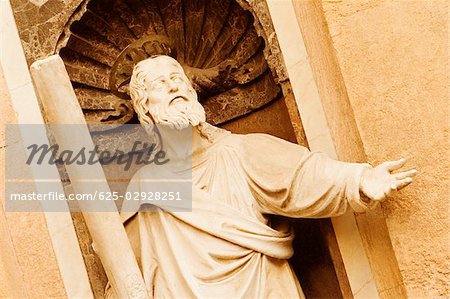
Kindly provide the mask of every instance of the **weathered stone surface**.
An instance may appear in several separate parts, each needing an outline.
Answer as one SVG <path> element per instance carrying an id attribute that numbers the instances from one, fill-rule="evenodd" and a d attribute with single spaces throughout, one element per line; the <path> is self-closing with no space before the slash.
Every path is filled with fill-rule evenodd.
<path id="1" fill-rule="evenodd" d="M 202 63 L 202 67 L 207 68 L 216 65 L 221 61 L 228 58 L 229 55 L 235 46 L 239 44 L 242 36 L 244 34 L 251 17 L 248 13 L 241 8 L 237 3 L 232 3 L 227 19 L 220 32 L 220 34 L 215 41 L 215 45 L 210 50 L 207 57 Z M 249 51 L 254 50 L 250 48 Z"/>
<path id="2" fill-rule="evenodd" d="M 104 289 L 107 282 L 107 278 L 99 257 L 94 251 L 92 247 L 92 238 L 87 227 L 81 212 L 75 212 L 71 214 L 72 218 L 77 235 L 84 261 L 88 274 L 94 296 L 96 298 L 103 298 L 104 294 Z M 66 188 L 67 195 L 74 191 L 69 184 Z"/>
<path id="3" fill-rule="evenodd" d="M 264 0 L 236 0 L 243 8 L 250 11 L 255 17 L 254 22 L 254 26 L 259 36 L 263 37 L 265 42 L 264 54 L 271 70 L 277 82 L 283 82 L 288 81 L 288 77 L 286 67 L 284 61 L 272 22 L 272 20 L 268 9 L 267 4 Z"/>
<path id="4" fill-rule="evenodd" d="M 105 91 L 95 89 L 91 89 L 83 87 L 75 87 L 74 89 L 80 104 L 81 108 L 85 110 L 84 113 L 87 122 L 92 123 L 100 123 L 104 124 L 115 123 L 125 123 L 131 120 L 134 114 L 134 110 L 130 101 L 119 98 Z"/>
<path id="5" fill-rule="evenodd" d="M 70 77 L 72 82 L 80 83 L 86 86 L 107 90 L 109 87 L 109 68 L 105 65 L 101 63 L 89 58 L 87 59 L 82 55 L 69 49 L 63 49 L 60 54 L 64 61 L 66 69 Z"/>
<path id="6" fill-rule="evenodd" d="M 369 161 L 375 163 L 404 156 L 409 159 L 408 167 L 418 169 L 418 176 L 412 185 L 384 204 L 384 212 L 398 262 L 409 297 L 416 298 L 447 296 L 450 292 L 448 277 L 450 267 L 448 253 L 449 236 L 448 231 L 449 160 L 448 51 L 448 1 L 334 1 L 324 0 L 322 2 L 351 103 Z"/>
<path id="7" fill-rule="evenodd" d="M 41 5 L 37 5 L 27 0 L 12 0 L 11 3 L 19 32 L 23 45 L 28 64 L 30 64 L 36 60 L 47 57 L 53 53 L 57 42 L 63 30 L 64 25 L 80 3 L 80 0 L 55 0 L 39 1 Z"/>
<path id="8" fill-rule="evenodd" d="M 206 100 L 203 104 L 206 114 L 208 122 L 212 124 L 220 124 L 226 121 L 246 114 L 256 109 L 261 107 L 279 94 L 280 89 L 273 87 L 274 83 L 273 78 L 270 72 L 267 72 L 259 81 L 254 84 L 243 87 L 236 87 L 210 99 Z"/>

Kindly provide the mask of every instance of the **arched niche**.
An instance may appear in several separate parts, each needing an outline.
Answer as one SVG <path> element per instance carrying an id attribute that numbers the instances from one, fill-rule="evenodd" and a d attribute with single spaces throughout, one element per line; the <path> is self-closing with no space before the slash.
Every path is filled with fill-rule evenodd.
<path id="1" fill-rule="evenodd" d="M 75 91 L 88 122 L 95 123 L 133 123 L 133 112 L 127 92 L 127 83 L 131 74 L 132 67 L 135 63 L 152 55 L 159 54 L 171 55 L 183 65 L 199 95 L 200 100 L 206 110 L 208 122 L 218 125 L 247 114 L 269 103 L 278 97 L 283 96 L 279 78 L 275 65 L 268 63 L 272 56 L 271 47 L 267 46 L 268 38 L 258 18 L 255 18 L 246 2 L 239 3 L 233 0 L 173 0 L 167 1 L 129 0 L 94 0 L 82 2 L 66 24 L 55 48 L 64 61 Z"/>

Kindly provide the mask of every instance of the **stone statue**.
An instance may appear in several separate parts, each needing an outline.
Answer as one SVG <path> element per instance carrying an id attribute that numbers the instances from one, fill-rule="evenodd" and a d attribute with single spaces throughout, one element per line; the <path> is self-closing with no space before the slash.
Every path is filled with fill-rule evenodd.
<path id="1" fill-rule="evenodd" d="M 373 168 L 370 164 L 348 163 L 333 160 L 321 153 L 314 153 L 303 147 L 265 134 L 234 134 L 206 123 L 204 111 L 190 82 L 179 63 L 171 57 L 162 55 L 148 58 L 135 65 L 130 84 L 132 102 L 141 123 L 150 133 L 154 124 L 165 124 L 180 130 L 192 125 L 192 151 L 180 150 L 177 155 L 189 155 L 192 159 L 193 197 L 192 212 L 172 212 L 157 208 L 150 212 L 123 211 L 121 215 L 144 278 L 148 292 L 156 298 L 269 298 L 283 298 L 304 297 L 298 281 L 288 261 L 293 253 L 292 243 L 293 236 L 287 224 L 271 222 L 270 214 L 301 218 L 317 218 L 338 216 L 344 213 L 349 205 L 355 212 L 363 212 L 373 207 L 391 193 L 411 183 L 416 170 L 393 173 L 404 165 L 405 160 L 386 162 Z M 137 172 L 127 190 L 142 190 L 146 186 L 138 180 L 150 174 L 150 165 L 142 168 Z M 167 150 L 176 150 L 180 145 L 168 138 L 164 145 Z"/>

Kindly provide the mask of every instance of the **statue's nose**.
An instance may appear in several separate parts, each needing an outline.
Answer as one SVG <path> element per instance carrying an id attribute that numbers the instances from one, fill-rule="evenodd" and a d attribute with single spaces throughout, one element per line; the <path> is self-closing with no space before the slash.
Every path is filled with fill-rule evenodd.
<path id="1" fill-rule="evenodd" d="M 170 80 L 169 81 L 169 90 L 170 92 L 174 92 L 178 91 L 178 86 L 174 81 Z"/>

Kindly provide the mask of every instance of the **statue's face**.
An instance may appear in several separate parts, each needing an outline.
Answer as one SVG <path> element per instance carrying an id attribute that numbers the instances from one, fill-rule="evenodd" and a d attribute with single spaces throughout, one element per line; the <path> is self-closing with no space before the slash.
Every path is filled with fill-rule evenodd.
<path id="1" fill-rule="evenodd" d="M 174 60 L 163 57 L 159 57 L 151 60 L 144 66 L 148 71 L 145 82 L 149 105 L 159 105 L 167 107 L 173 106 L 180 102 L 192 102 L 197 101 L 197 95 L 190 82 L 179 64 Z"/>
<path id="2" fill-rule="evenodd" d="M 196 93 L 180 64 L 174 59 L 168 56 L 159 56 L 155 58 L 150 58 L 139 63 L 135 70 L 135 72 L 144 74 L 144 80 L 146 99 L 144 104 L 145 110 L 149 112 L 156 124 L 166 124 L 178 129 L 185 128 L 190 125 L 196 126 L 201 122 L 205 122 L 205 111 L 198 101 Z"/>

